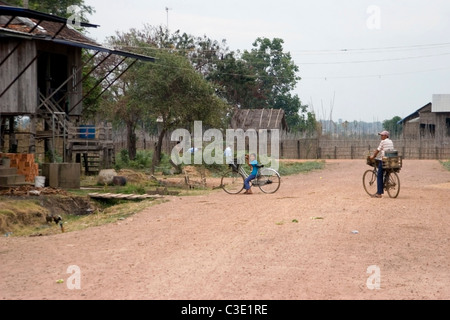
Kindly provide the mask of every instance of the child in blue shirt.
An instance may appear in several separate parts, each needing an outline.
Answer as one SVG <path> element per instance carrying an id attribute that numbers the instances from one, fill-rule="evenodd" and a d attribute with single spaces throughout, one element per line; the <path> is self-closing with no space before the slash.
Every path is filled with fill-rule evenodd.
<path id="1" fill-rule="evenodd" d="M 252 167 L 252 171 L 249 177 L 245 180 L 244 185 L 245 185 L 244 188 L 246 190 L 244 194 L 251 195 L 249 194 L 253 194 L 252 190 L 251 189 L 250 182 L 255 179 L 256 179 L 258 172 L 258 162 L 256 159 L 256 154 L 252 154 L 248 157 L 246 157 L 248 161 L 248 164 Z"/>

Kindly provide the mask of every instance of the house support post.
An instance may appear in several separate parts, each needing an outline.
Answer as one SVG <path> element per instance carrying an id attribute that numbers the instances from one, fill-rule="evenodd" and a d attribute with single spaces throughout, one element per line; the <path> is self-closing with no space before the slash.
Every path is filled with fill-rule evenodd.
<path id="1" fill-rule="evenodd" d="M 36 137 L 36 123 L 37 119 L 35 115 L 31 115 L 29 116 L 30 120 L 30 131 L 29 146 L 28 153 L 31 154 L 35 154 L 36 152 L 36 141 L 35 143 Z"/>

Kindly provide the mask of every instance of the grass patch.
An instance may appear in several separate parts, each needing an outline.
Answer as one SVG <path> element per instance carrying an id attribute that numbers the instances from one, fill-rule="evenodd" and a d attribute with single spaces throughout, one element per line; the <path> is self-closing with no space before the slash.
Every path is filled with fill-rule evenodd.
<path id="1" fill-rule="evenodd" d="M 54 223 L 47 223 L 45 218 L 49 211 L 35 202 L 24 200 L 12 200 L 1 203 L 6 205 L 0 211 L 0 230 L 2 234 L 17 237 L 42 236 L 48 236 L 62 233 L 61 227 Z M 123 221 L 132 216 L 144 210 L 156 205 L 166 202 L 166 200 L 162 199 L 160 200 L 130 201 L 98 202 L 97 204 L 100 209 L 91 214 L 81 216 L 65 214 L 59 214 L 63 219 L 63 224 L 64 232 L 69 232 L 80 231 L 85 229 Z"/>
<path id="2" fill-rule="evenodd" d="M 144 210 L 156 205 L 166 202 L 166 200 L 159 200 L 155 201 L 149 200 L 143 201 L 121 201 L 108 204 L 103 203 L 102 207 L 105 207 L 102 210 L 86 216 L 69 216 L 63 217 L 64 221 L 64 226 L 65 232 L 69 232 L 80 231 L 88 228 L 97 227 L 108 224 L 123 221 Z M 55 231 L 61 233 L 60 228 Z M 47 232 L 42 235 L 46 235 L 49 233 Z M 54 233 L 54 229 L 50 234 Z"/>
<path id="3" fill-rule="evenodd" d="M 448 161 L 441 161 L 441 163 L 444 167 L 446 169 L 449 171 L 450 171 L 450 160 Z"/>
<path id="4" fill-rule="evenodd" d="M 312 171 L 319 170 L 321 170 L 325 168 L 325 161 L 313 161 L 309 162 L 280 162 L 280 165 L 279 172 L 281 176 L 287 176 L 299 174 L 304 173 L 308 173 Z"/>
<path id="5" fill-rule="evenodd" d="M 41 223 L 45 221 L 45 217 L 49 211 L 40 205 L 39 201 L 33 200 L 23 200 L 17 201 L 4 198 L 0 198 L 1 205 L 0 214 L 0 232 L 3 236 L 8 233 L 18 236 L 22 235 L 23 231 L 27 226 Z"/>

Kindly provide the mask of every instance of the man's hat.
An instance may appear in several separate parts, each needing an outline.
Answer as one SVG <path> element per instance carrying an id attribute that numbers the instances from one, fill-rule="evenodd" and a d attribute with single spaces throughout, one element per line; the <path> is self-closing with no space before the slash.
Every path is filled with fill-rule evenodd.
<path id="1" fill-rule="evenodd" d="M 390 133 L 387 131 L 382 131 L 384 132 L 380 132 L 379 135 L 381 136 L 385 136 L 390 137 Z"/>

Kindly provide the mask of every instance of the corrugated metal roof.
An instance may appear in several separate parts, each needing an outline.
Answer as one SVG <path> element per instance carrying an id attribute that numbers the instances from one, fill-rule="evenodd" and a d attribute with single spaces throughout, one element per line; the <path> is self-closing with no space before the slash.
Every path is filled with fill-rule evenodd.
<path id="1" fill-rule="evenodd" d="M 271 130 L 276 129 L 288 130 L 284 110 L 280 109 L 241 109 L 235 111 L 233 118 L 232 124 L 235 129 L 241 129 L 245 130 L 254 129 L 254 130 L 265 129 Z"/>
<path id="2" fill-rule="evenodd" d="M 78 47 L 90 50 L 105 52 L 126 57 L 145 61 L 154 62 L 155 58 L 115 49 L 107 48 L 97 43 L 76 30 L 67 23 L 67 19 L 60 17 L 22 8 L 0 5 L 0 37 L 7 37 L 49 41 L 70 46 Z M 86 23 L 80 23 L 84 27 L 99 27 L 97 25 Z"/>
<path id="3" fill-rule="evenodd" d="M 435 94 L 434 96 L 433 94 L 433 99 L 432 112 L 450 112 L 450 94 Z"/>
<path id="4" fill-rule="evenodd" d="M 430 107 L 431 105 L 431 103 L 428 104 L 416 111 L 410 115 L 406 117 L 397 123 L 398 124 L 402 124 L 410 121 L 416 118 L 418 118 L 420 117 L 420 113 L 424 111 L 425 109 Z"/>
<path id="5" fill-rule="evenodd" d="M 0 5 L 0 15 L 5 16 L 17 17 L 21 17 L 40 20 L 45 21 L 63 23 L 67 23 L 67 19 L 65 18 L 33 10 L 23 8 L 4 5 Z M 100 25 L 89 24 L 91 23 L 80 22 L 81 27 L 87 27 L 96 28 Z"/>

